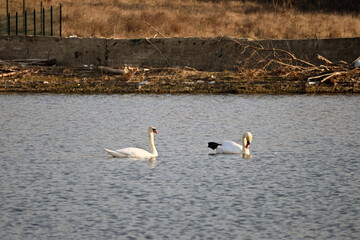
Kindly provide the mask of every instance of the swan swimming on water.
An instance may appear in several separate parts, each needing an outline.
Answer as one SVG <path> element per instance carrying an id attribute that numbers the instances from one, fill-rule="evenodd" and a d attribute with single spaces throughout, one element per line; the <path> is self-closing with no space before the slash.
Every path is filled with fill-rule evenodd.
<path id="1" fill-rule="evenodd" d="M 212 142 L 208 142 L 208 147 L 214 150 L 216 150 L 217 153 L 222 154 L 245 154 L 243 155 L 248 156 L 250 155 L 250 151 L 249 146 L 252 141 L 252 134 L 249 132 L 247 132 L 243 134 L 242 139 L 242 145 L 232 141 L 225 141 L 221 143 Z"/>
<path id="2" fill-rule="evenodd" d="M 158 133 L 154 127 L 149 127 L 148 129 L 150 152 L 147 151 L 143 149 L 132 147 L 125 148 L 116 150 L 115 151 L 104 148 L 106 149 L 104 150 L 114 157 L 125 158 L 134 158 L 145 159 L 157 157 L 158 155 L 154 142 L 154 133 Z"/>

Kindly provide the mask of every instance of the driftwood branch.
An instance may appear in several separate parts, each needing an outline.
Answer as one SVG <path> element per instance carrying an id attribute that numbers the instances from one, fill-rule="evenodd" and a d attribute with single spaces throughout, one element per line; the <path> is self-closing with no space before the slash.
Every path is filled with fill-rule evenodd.
<path id="1" fill-rule="evenodd" d="M 317 57 L 318 59 L 323 61 L 327 63 L 328 64 L 333 64 L 331 61 L 322 56 L 318 54 Z"/>
<path id="2" fill-rule="evenodd" d="M 2 77 L 6 77 L 13 76 L 17 74 L 23 74 L 29 72 L 29 70 L 24 70 L 20 71 L 13 71 L 5 73 L 0 73 L 0 78 Z"/>
<path id="3" fill-rule="evenodd" d="M 321 80 L 321 82 L 324 82 L 332 77 L 339 75 L 341 75 L 346 73 L 348 72 L 335 72 L 333 73 L 329 76 Z"/>
<path id="4" fill-rule="evenodd" d="M 272 47 L 266 48 L 257 42 L 251 42 L 247 41 L 241 42 L 236 39 L 230 39 L 243 48 L 241 54 L 244 58 L 238 62 L 242 67 L 246 67 L 251 64 L 252 68 L 260 69 L 263 71 L 273 70 L 283 72 L 282 77 L 307 80 L 308 81 L 317 81 L 318 83 L 322 83 L 337 76 L 342 76 L 341 79 L 351 78 L 355 74 L 356 70 L 353 66 L 344 61 L 340 61 L 336 63 L 333 62 L 320 55 L 317 55 L 318 59 L 325 63 L 318 66 L 297 57 L 291 52 L 281 49 L 277 49 Z M 340 81 L 339 77 L 338 81 Z"/>
<path id="5" fill-rule="evenodd" d="M 288 51 L 282 49 L 270 48 L 265 48 L 260 44 L 255 42 L 255 44 L 258 46 L 249 45 L 251 44 L 246 44 L 242 43 L 235 39 L 231 39 L 245 49 L 241 52 L 244 53 L 245 53 L 246 49 L 252 49 L 256 52 L 267 52 L 267 51 L 271 52 L 275 55 L 279 54 L 277 53 L 282 53 L 288 55 L 291 59 L 295 61 L 311 67 L 315 67 L 315 65 L 308 62 L 304 60 L 298 58 L 293 54 Z M 268 57 L 269 56 L 265 57 L 268 58 Z M 279 56 L 276 57 L 279 58 Z"/>
<path id="6" fill-rule="evenodd" d="M 311 80 L 320 78 L 325 77 L 320 81 L 323 82 L 324 82 L 329 79 L 335 76 L 341 75 L 344 74 L 348 73 L 345 71 L 341 71 L 343 72 L 333 72 L 321 75 L 313 76 L 314 77 L 309 77 L 308 80 Z"/>
<path id="7" fill-rule="evenodd" d="M 272 59 L 271 59 L 268 64 L 270 65 L 273 61 L 274 62 L 280 65 L 286 66 L 286 67 L 299 70 L 304 70 L 305 68 L 305 67 L 293 65 L 276 60 Z"/>
<path id="8" fill-rule="evenodd" d="M 103 66 L 99 66 L 98 69 L 103 73 L 118 74 L 126 74 L 126 71 L 119 69 L 115 69 L 108 67 Z"/>
<path id="9" fill-rule="evenodd" d="M 149 39 L 150 38 L 144 38 L 147 42 L 151 44 L 160 54 L 166 62 L 168 65 L 169 67 L 170 65 L 170 64 L 167 60 L 166 58 L 156 45 L 152 43 Z"/>
<path id="10" fill-rule="evenodd" d="M 3 65 L 42 65 L 47 66 L 56 64 L 56 59 L 54 58 L 50 59 L 20 59 L 4 60 L 0 61 L 0 64 Z"/>

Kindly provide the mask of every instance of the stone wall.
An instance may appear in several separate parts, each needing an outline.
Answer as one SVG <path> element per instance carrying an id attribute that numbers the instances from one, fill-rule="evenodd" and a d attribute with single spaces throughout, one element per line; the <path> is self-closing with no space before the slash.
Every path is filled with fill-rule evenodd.
<path id="1" fill-rule="evenodd" d="M 360 38 L 328 39 L 271 40 L 256 40 L 228 38 L 188 38 L 124 39 L 82 38 L 45 37 L 35 36 L 0 36 L 0 60 L 27 59 L 47 59 L 56 58 L 57 63 L 74 67 L 92 64 L 96 66 L 122 66 L 126 64 L 130 66 L 149 67 L 191 67 L 200 70 L 209 70 L 220 71 L 234 68 L 239 62 L 249 57 L 249 51 L 245 51 L 244 46 L 248 44 L 254 46 L 260 45 L 266 48 L 277 48 L 291 52 L 297 57 L 319 65 L 318 54 L 334 62 L 342 60 L 350 63 L 360 56 Z"/>

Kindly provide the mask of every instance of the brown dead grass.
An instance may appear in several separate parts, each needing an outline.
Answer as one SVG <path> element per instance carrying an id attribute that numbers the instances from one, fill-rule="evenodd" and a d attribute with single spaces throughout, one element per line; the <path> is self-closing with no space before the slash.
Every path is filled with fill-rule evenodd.
<path id="1" fill-rule="evenodd" d="M 80 37 L 132 38 L 160 36 L 145 21 L 167 37 L 199 37 L 230 36 L 242 38 L 267 39 L 269 38 L 286 39 L 311 38 L 329 38 L 360 37 L 360 18 L 354 14 L 346 14 L 311 12 L 304 13 L 295 10 L 275 11 L 272 5 L 257 4 L 252 2 L 232 1 L 212 2 L 206 1 L 184 0 L 84 0 L 80 1 L 70 0 L 48 0 L 43 2 L 44 6 L 57 6 L 60 2 L 63 7 L 63 36 L 76 35 Z M 10 12 L 22 12 L 22 0 L 13 0 L 10 6 Z M 26 1 L 27 8 L 31 10 L 40 6 L 40 0 Z M 5 0 L 0 3 L 0 9 L 5 9 Z M 6 14 L 1 12 L 2 17 Z"/>

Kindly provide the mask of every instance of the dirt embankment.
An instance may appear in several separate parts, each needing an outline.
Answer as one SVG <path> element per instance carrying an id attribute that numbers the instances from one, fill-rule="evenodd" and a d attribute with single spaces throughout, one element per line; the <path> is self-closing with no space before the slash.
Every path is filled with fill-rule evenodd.
<path id="1" fill-rule="evenodd" d="M 360 69 L 349 66 L 332 65 L 310 68 L 304 68 L 284 67 L 273 70 L 255 69 L 239 69 L 235 71 L 214 72 L 200 71 L 189 68 L 182 69 L 176 68 L 140 68 L 122 67 L 114 69 L 86 66 L 79 68 L 72 68 L 61 66 L 42 66 L 28 64 L 24 65 L 18 64 L 0 64 L 0 93 L 26 92 L 31 93 L 81 93 L 85 94 L 134 93 L 157 93 L 161 94 L 172 93 L 210 93 L 219 94 L 223 93 L 254 94 L 292 94 L 317 93 L 321 94 L 344 93 L 360 93 Z"/>

